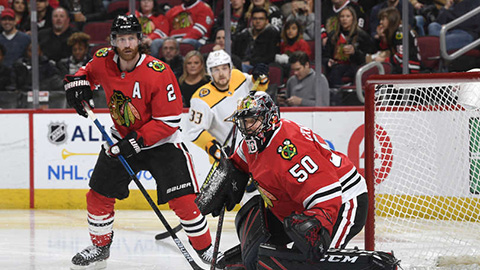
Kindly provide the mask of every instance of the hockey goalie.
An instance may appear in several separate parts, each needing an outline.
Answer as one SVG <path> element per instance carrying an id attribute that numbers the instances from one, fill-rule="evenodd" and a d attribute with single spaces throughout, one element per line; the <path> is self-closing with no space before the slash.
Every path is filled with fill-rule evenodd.
<path id="1" fill-rule="evenodd" d="M 279 110 L 269 95 L 263 92 L 252 93 L 239 101 L 237 109 L 228 120 L 233 122 L 244 137 L 232 156 L 222 157 L 215 171 L 210 173 L 196 201 L 202 214 L 218 215 L 224 206 L 229 212 L 241 199 L 250 175 L 262 196 L 255 196 L 242 206 L 235 219 L 235 225 L 240 244 L 225 252 L 225 257 L 218 262 L 218 267 L 224 269 L 395 269 L 396 261 L 392 255 L 386 253 L 344 249 L 349 241 L 362 230 L 366 222 L 368 198 L 365 180 L 357 171 L 354 165 L 344 154 L 330 149 L 323 139 L 310 129 L 285 119 L 280 119 Z"/>

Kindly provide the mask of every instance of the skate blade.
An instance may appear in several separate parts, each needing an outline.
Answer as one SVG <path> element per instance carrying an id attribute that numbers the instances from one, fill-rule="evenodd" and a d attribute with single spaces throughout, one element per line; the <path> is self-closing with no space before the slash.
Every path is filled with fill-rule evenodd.
<path id="1" fill-rule="evenodd" d="M 73 270 L 98 270 L 105 269 L 107 266 L 107 262 L 106 260 L 103 260 L 90 264 L 86 266 L 75 265 L 71 265 L 70 269 Z"/>

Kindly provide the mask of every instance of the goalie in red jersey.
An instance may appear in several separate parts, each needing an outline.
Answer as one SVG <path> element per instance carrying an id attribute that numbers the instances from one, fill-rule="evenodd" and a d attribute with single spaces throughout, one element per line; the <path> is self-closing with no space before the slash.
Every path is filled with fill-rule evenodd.
<path id="1" fill-rule="evenodd" d="M 110 253 L 113 235 L 114 207 L 116 199 L 126 199 L 129 195 L 129 185 L 131 179 L 116 156 L 121 155 L 126 158 L 134 171 L 148 170 L 156 181 L 158 205 L 167 203 L 179 218 L 191 244 L 204 262 L 211 263 L 213 250 L 207 221 L 194 202 L 199 189 L 195 177 L 191 157 L 181 138 L 180 127 L 182 108 L 182 99 L 177 81 L 170 67 L 159 60 L 146 54 L 141 44 L 142 30 L 137 18 L 132 15 L 120 15 L 112 22 L 111 35 L 111 44 L 113 48 L 106 48 L 98 50 L 91 61 L 74 75 L 66 75 L 65 80 L 65 87 L 68 104 L 84 117 L 88 116 L 82 105 L 82 101 L 87 101 L 93 108 L 92 89 L 97 85 L 101 85 L 104 89 L 114 126 L 112 134 L 118 141 L 112 146 L 105 146 L 100 153 L 89 183 L 90 189 L 87 194 L 88 227 L 93 245 L 76 254 L 72 260 L 72 269 L 84 269 L 92 265 L 99 269 L 105 265 Z"/>
<path id="2" fill-rule="evenodd" d="M 251 174 L 264 202 L 259 202 L 259 198 L 253 198 L 241 208 L 235 220 L 238 235 L 242 244 L 240 248 L 242 261 L 247 269 L 254 269 L 263 262 L 257 261 L 260 244 L 266 243 L 283 246 L 292 241 L 297 251 L 304 255 L 306 261 L 315 262 L 323 257 L 328 248 L 344 248 L 351 239 L 362 230 L 366 222 L 368 198 L 365 179 L 360 175 L 350 160 L 342 153 L 332 150 L 321 137 L 310 129 L 285 119 L 280 119 L 279 110 L 267 93 L 257 92 L 246 97 L 241 100 L 236 111 L 230 118 L 244 135 L 244 139 L 229 159 L 221 159 L 229 176 L 220 180 L 223 192 L 219 190 L 214 199 L 208 201 L 208 196 L 204 196 L 208 189 L 204 187 L 196 202 L 203 214 L 218 213 L 225 203 L 229 211 L 238 201 L 247 178 L 246 173 Z M 229 265 L 228 257 L 222 263 Z"/>

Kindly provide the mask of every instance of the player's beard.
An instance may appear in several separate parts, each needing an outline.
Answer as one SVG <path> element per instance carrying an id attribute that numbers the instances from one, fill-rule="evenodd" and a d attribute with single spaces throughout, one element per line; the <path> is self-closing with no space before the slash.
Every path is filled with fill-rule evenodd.
<path id="1" fill-rule="evenodd" d="M 132 48 L 127 48 L 120 50 L 122 49 L 117 48 L 117 52 L 118 52 L 120 58 L 125 61 L 130 61 L 134 59 L 138 54 L 139 49 L 137 45 L 136 47 Z"/>

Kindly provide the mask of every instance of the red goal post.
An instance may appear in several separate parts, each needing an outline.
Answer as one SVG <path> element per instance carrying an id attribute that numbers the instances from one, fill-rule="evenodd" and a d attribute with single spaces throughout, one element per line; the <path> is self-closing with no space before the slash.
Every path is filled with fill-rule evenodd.
<path id="1" fill-rule="evenodd" d="M 369 210 L 365 232 L 365 249 L 372 250 L 393 251 L 406 268 L 419 266 L 432 267 L 446 266 L 454 270 L 456 264 L 480 264 L 480 160 L 480 72 L 459 73 L 418 74 L 404 75 L 374 75 L 367 80 L 365 95 L 365 171 L 369 193 Z"/>

